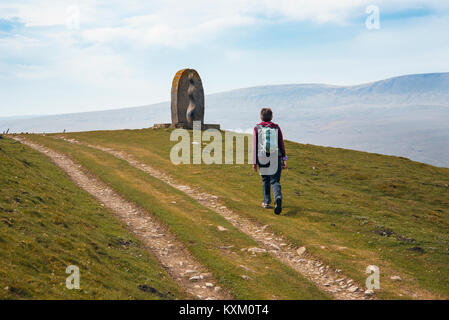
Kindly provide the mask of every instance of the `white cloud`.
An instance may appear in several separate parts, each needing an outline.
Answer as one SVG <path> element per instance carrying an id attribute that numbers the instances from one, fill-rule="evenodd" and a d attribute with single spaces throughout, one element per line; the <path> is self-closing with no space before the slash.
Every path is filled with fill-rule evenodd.
<path id="1" fill-rule="evenodd" d="M 97 40 L 103 42 L 108 40 L 128 38 L 134 41 L 139 40 L 152 44 L 179 46 L 179 43 L 187 43 L 199 37 L 219 32 L 231 27 L 245 25 L 260 20 L 268 20 L 272 22 L 289 20 L 300 21 L 343 23 L 352 17 L 364 15 L 366 6 L 374 3 L 380 7 L 382 12 L 389 12 L 400 9 L 409 8 L 429 7 L 437 9 L 449 9 L 449 4 L 443 1 L 431 0 L 426 1 L 410 0 L 338 0 L 213 0 L 199 0 L 181 1 L 177 0 L 127 1 L 49 0 L 32 1 L 18 0 L 18 1 L 0 4 L 0 18 L 6 18 L 19 17 L 28 27 L 45 26 L 65 26 L 69 13 L 67 9 L 74 5 L 79 7 L 81 27 L 84 31 L 84 35 L 90 40 Z"/>
<path id="2" fill-rule="evenodd" d="M 91 90 L 85 99 L 90 106 L 101 105 L 110 100 L 114 106 L 127 101 L 124 105 L 146 103 L 168 97 L 170 78 L 168 73 L 183 65 L 202 64 L 201 55 L 211 47 L 215 47 L 219 57 L 204 57 L 207 61 L 201 71 L 214 77 L 220 67 L 218 62 L 238 71 L 242 79 L 235 79 L 235 73 L 228 77 L 228 88 L 244 85 L 255 85 L 254 81 L 263 81 L 264 74 L 255 79 L 261 71 L 260 65 L 266 66 L 271 79 L 276 78 L 276 82 L 293 81 L 307 69 L 307 79 L 322 77 L 320 73 L 311 71 L 324 66 L 330 60 L 326 53 L 339 48 L 320 45 L 321 52 L 306 55 L 307 46 L 299 51 L 283 50 L 267 46 L 266 50 L 252 52 L 238 46 L 229 46 L 219 43 L 225 34 L 231 38 L 247 26 L 263 26 L 292 21 L 303 21 L 311 23 L 344 24 L 365 15 L 366 5 L 374 3 L 379 6 L 382 14 L 399 10 L 426 7 L 443 10 L 449 9 L 449 2 L 433 0 L 424 1 L 412 0 L 307 0 L 160 0 L 146 1 L 130 0 L 126 1 L 112 0 L 17 0 L 0 2 L 0 19 L 19 19 L 26 27 L 4 37 L 0 34 L 0 78 L 5 80 L 0 84 L 17 83 L 20 92 L 21 80 L 29 84 L 37 80 L 70 83 L 70 90 L 76 96 Z M 406 35 L 387 33 L 382 30 L 377 34 L 363 34 L 354 40 L 360 46 L 366 43 L 388 44 L 397 52 L 401 52 L 402 43 L 390 38 L 394 35 L 406 40 L 410 50 L 415 50 L 412 33 L 404 31 Z M 80 30 L 70 30 L 66 27 L 68 6 L 78 5 L 80 14 Z M 173 55 L 173 59 L 167 62 L 162 57 L 151 56 L 155 48 Z M 217 92 L 222 90 L 225 76 L 221 75 L 213 87 Z M 96 97 L 96 87 L 102 92 L 110 90 L 110 96 Z M 335 77 L 341 77 L 341 69 L 347 64 L 334 68 Z M 429 51 L 436 47 L 433 37 L 429 37 Z M 419 39 L 426 39 L 425 31 L 419 29 Z M 360 68 L 354 67 L 347 74 L 358 73 Z M 435 29 L 444 24 L 438 22 L 428 28 Z M 123 92 L 121 100 L 117 99 L 117 92 Z M 164 65 L 158 71 L 160 60 Z M 365 58 L 359 56 L 354 63 Z M 352 59 L 354 55 L 349 54 L 347 59 Z M 328 63 L 329 69 L 335 64 Z M 301 62 L 297 58 L 303 54 Z"/>
<path id="3" fill-rule="evenodd" d="M 349 19 L 354 16 L 357 17 L 365 14 L 365 8 L 369 5 L 375 5 L 379 6 L 382 12 L 389 12 L 406 9 L 428 7 L 436 9 L 445 9 L 449 8 L 449 3 L 437 0 L 429 0 L 427 1 L 417 0 L 342 0 L 338 1 L 334 0 L 316 0 L 312 1 L 306 0 L 261 0 L 253 3 L 253 7 L 260 12 L 270 15 L 276 14 L 287 19 L 299 21 L 312 21 L 320 23 L 325 22 L 332 22 L 341 23 Z"/>
<path id="4" fill-rule="evenodd" d="M 182 1 L 176 0 L 132 1 L 104 0 L 97 1 L 79 0 L 44 0 L 36 1 L 18 0 L 14 2 L 0 4 L 0 18 L 9 19 L 17 16 L 28 27 L 66 26 L 71 13 L 68 7 L 79 6 L 81 31 L 77 40 L 97 44 L 105 44 L 124 41 L 130 44 L 164 46 L 177 48 L 203 41 L 234 27 L 267 22 L 273 23 L 287 21 L 309 21 L 317 23 L 344 23 L 354 17 L 364 16 L 366 5 L 373 4 L 373 0 L 222 0 L 196 0 Z M 411 0 L 378 0 L 374 3 L 381 8 L 381 13 L 407 8 L 415 8 L 425 6 L 438 9 L 449 9 L 449 4 L 442 1 L 432 0 L 425 1 Z"/>
<path id="5" fill-rule="evenodd" d="M 254 18 L 242 16 L 218 17 L 191 24 L 187 21 L 182 25 L 178 21 L 172 24 L 168 20 L 156 15 L 148 15 L 146 16 L 138 16 L 125 19 L 123 25 L 114 27 L 96 28 L 83 31 L 82 35 L 85 40 L 97 43 L 103 44 L 115 41 L 125 41 L 135 45 L 158 45 L 170 47 L 183 47 L 187 45 L 202 42 L 215 35 L 231 27 L 251 24 L 255 22 Z"/>

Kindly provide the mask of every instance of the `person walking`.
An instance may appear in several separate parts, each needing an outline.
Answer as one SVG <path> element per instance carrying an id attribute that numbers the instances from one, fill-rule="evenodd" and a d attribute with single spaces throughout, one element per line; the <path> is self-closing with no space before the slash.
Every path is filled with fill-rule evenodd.
<path id="1" fill-rule="evenodd" d="M 258 167 L 262 180 L 263 198 L 262 207 L 267 208 L 272 208 L 271 203 L 271 190 L 272 188 L 275 205 L 274 212 L 278 216 L 282 211 L 282 196 L 280 180 L 282 170 L 287 168 L 286 155 L 282 132 L 279 126 L 272 122 L 273 114 L 271 108 L 262 108 L 260 115 L 261 122 L 254 127 L 252 143 L 253 166 L 253 170 L 257 172 Z"/>

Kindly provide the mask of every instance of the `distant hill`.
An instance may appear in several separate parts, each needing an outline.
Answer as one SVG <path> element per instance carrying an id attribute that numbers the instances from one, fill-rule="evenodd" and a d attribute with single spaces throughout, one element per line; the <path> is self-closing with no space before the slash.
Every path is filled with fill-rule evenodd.
<path id="1" fill-rule="evenodd" d="M 206 96 L 206 122 L 211 123 L 220 123 L 223 128 L 238 131 L 249 131 L 257 120 L 260 107 L 267 106 L 273 108 L 275 115 L 274 121 L 281 123 L 286 138 L 298 142 L 346 148 L 407 157 L 419 161 L 439 166 L 449 167 L 449 73 L 434 73 L 402 76 L 375 82 L 353 86 L 336 86 L 320 84 L 302 84 L 263 86 L 240 89 Z M 0 120 L 0 132 L 9 128 L 13 132 L 46 132 L 79 131 L 114 129 L 131 129 L 148 127 L 161 122 L 170 122 L 169 102 L 145 106 L 104 111 L 58 115 L 33 118 Z"/>

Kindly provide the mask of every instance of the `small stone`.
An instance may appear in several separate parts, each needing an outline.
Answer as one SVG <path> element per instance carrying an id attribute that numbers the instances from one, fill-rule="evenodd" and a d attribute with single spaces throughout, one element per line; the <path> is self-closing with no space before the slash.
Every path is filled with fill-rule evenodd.
<path id="1" fill-rule="evenodd" d="M 243 265 L 240 265 L 240 267 L 248 271 L 251 271 L 249 268 Z"/>
<path id="2" fill-rule="evenodd" d="M 202 278 L 199 276 L 193 276 L 190 278 L 188 279 L 193 282 L 196 281 L 200 280 Z"/>
<path id="3" fill-rule="evenodd" d="M 403 279 L 399 276 L 393 276 L 389 279 L 396 281 L 400 281 Z"/>
<path id="4" fill-rule="evenodd" d="M 301 247 L 297 249 L 297 254 L 300 256 L 304 254 L 306 250 L 306 249 L 305 247 Z"/>
<path id="5" fill-rule="evenodd" d="M 186 269 L 185 274 L 190 274 L 197 273 L 197 271 L 195 270 L 187 270 Z"/>
<path id="6" fill-rule="evenodd" d="M 216 292 L 221 290 L 221 287 L 217 286 L 214 288 L 214 292 L 215 290 Z"/>
<path id="7" fill-rule="evenodd" d="M 250 279 L 250 277 L 246 275 L 242 275 L 241 277 L 243 278 L 241 279 L 248 280 Z"/>
<path id="8" fill-rule="evenodd" d="M 220 226 L 217 226 L 218 230 L 221 231 L 227 231 L 228 229 L 224 227 Z"/>
<path id="9" fill-rule="evenodd" d="M 228 245 L 230 246 L 219 246 L 220 249 L 225 249 L 223 250 L 231 249 L 235 246 L 232 245 Z M 242 251 L 244 251 L 243 249 Z"/>
<path id="10" fill-rule="evenodd" d="M 248 251 L 249 252 L 253 253 L 251 254 L 260 253 L 265 253 L 266 251 L 266 249 L 255 247 L 251 248 L 249 248 Z"/>
<path id="11" fill-rule="evenodd" d="M 356 286 L 352 286 L 348 288 L 348 291 L 352 293 L 356 292 L 358 289 L 358 287 Z"/>
<path id="12" fill-rule="evenodd" d="M 364 293 L 365 295 L 370 296 L 374 294 L 374 291 L 370 289 L 367 289 Z"/>
<path id="13" fill-rule="evenodd" d="M 207 282 L 206 281 L 205 285 L 207 288 L 211 288 L 215 286 L 211 283 Z"/>

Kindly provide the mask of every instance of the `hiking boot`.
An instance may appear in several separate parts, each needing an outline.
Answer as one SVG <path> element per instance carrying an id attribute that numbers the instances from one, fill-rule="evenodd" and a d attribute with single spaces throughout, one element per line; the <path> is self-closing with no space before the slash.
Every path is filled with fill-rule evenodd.
<path id="1" fill-rule="evenodd" d="M 263 202 L 262 205 L 263 208 L 268 209 L 272 208 L 270 204 L 267 204 Z"/>
<path id="2" fill-rule="evenodd" d="M 278 215 L 282 212 L 282 200 L 281 198 L 277 198 L 275 201 L 275 207 L 274 212 L 277 216 Z"/>

